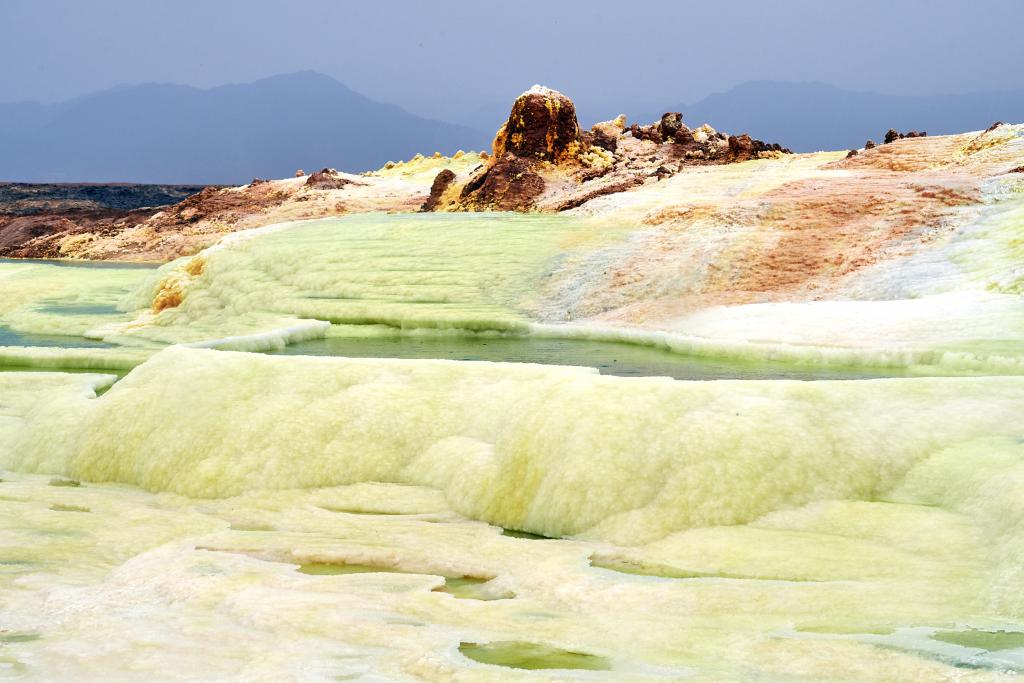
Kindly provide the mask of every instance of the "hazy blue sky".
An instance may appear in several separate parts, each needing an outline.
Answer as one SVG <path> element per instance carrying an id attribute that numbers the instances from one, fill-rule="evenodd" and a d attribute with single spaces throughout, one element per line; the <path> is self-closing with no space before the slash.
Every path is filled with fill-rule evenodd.
<path id="1" fill-rule="evenodd" d="M 1024 0 L 816 0 L 667 2 L 613 1 L 560 2 L 523 0 L 490 3 L 479 0 L 448 2 L 197 0 L 0 0 L 0 101 L 60 100 L 123 83 L 174 82 L 205 87 L 305 69 L 321 71 L 376 99 L 400 104 L 419 114 L 454 119 L 462 108 L 507 101 L 536 81 L 558 88 L 587 106 L 614 110 L 692 101 L 750 79 L 815 80 L 855 89 L 914 94 L 951 93 L 1024 87 Z"/>

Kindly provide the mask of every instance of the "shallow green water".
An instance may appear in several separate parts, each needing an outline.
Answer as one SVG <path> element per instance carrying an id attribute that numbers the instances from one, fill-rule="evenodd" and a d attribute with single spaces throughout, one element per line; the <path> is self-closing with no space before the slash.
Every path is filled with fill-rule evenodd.
<path id="1" fill-rule="evenodd" d="M 604 670 L 610 669 L 610 662 L 605 658 L 589 654 L 569 651 L 546 645 L 519 641 L 498 641 L 489 643 L 462 643 L 458 649 L 464 656 L 481 663 L 519 669 L 539 670 L 548 669 Z"/>
<path id="2" fill-rule="evenodd" d="M 406 336 L 369 338 L 326 338 L 297 343 L 272 353 L 276 355 L 296 355 L 431 359 L 532 363 L 595 367 L 603 374 L 623 376 L 663 376 L 689 380 L 739 379 L 795 379 L 799 380 L 860 379 L 900 376 L 907 374 L 897 368 L 860 368 L 804 367 L 769 361 L 758 363 L 687 356 L 660 349 L 623 343 L 572 339 L 541 338 L 525 336 L 485 337 L 443 337 Z"/>
<path id="3" fill-rule="evenodd" d="M 989 631 L 977 629 L 969 629 L 961 631 L 940 631 L 933 635 L 933 639 L 970 648 L 978 648 L 990 651 L 999 651 L 1009 649 L 1024 648 L 1024 632 L 1010 631 Z"/>
<path id="4" fill-rule="evenodd" d="M 113 261 L 92 261 L 69 259 L 22 259 L 0 258 L 0 263 L 21 264 L 41 264 L 75 268 L 100 269 L 155 269 L 160 267 L 160 263 L 144 263 Z"/>
<path id="5" fill-rule="evenodd" d="M 300 564 L 298 571 L 304 574 L 318 576 L 328 576 L 373 573 L 411 574 L 420 573 L 385 566 L 361 564 L 317 562 Z M 445 584 L 434 591 L 450 594 L 455 598 L 488 601 L 512 596 L 501 596 L 490 593 L 485 586 L 492 579 L 467 576 L 445 576 Z"/>

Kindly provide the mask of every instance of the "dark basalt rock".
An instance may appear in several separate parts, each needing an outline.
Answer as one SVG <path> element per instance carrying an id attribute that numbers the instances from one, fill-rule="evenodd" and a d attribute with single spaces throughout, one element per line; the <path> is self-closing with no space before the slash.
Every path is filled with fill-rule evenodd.
<path id="1" fill-rule="evenodd" d="M 872 149 L 876 147 L 876 143 L 872 140 L 870 139 L 865 142 L 864 149 L 867 150 Z"/>
<path id="2" fill-rule="evenodd" d="M 449 169 L 443 169 L 435 178 L 431 186 L 430 193 L 428 198 L 421 207 L 421 211 L 427 212 L 436 210 L 444 193 L 451 185 L 454 181 L 456 177 L 455 173 Z"/>
<path id="3" fill-rule="evenodd" d="M 922 131 L 910 131 L 904 134 L 899 132 L 894 129 L 889 129 L 886 134 L 884 139 L 884 143 L 887 144 L 899 139 L 909 138 L 926 137 L 928 132 Z"/>
<path id="4" fill-rule="evenodd" d="M 857 156 L 859 154 L 858 150 L 854 149 L 851 149 L 846 156 L 847 159 Z"/>

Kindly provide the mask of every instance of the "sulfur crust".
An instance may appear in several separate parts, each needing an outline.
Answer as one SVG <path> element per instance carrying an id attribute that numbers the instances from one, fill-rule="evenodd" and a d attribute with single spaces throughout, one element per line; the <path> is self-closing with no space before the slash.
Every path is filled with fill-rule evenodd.
<path id="1" fill-rule="evenodd" d="M 471 517 L 547 535 L 583 535 L 627 544 L 644 543 L 687 528 L 748 522 L 770 511 L 823 499 L 870 497 L 897 486 L 908 471 L 942 449 L 1020 431 L 1015 418 L 1024 410 L 1024 385 L 1019 378 L 922 379 L 851 382 L 692 382 L 604 377 L 582 369 L 454 362 L 269 357 L 173 347 L 146 361 L 99 400 L 74 409 L 40 405 L 24 427 L 4 465 L 12 469 L 61 473 L 96 481 L 116 481 L 196 497 L 225 497 L 256 490 L 318 487 L 369 481 L 405 482 L 440 488 L 456 511 Z"/>

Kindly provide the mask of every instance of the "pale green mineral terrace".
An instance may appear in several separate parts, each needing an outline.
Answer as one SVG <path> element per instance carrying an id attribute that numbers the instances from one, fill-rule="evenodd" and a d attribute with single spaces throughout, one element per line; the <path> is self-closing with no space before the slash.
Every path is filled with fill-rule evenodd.
<path id="1" fill-rule="evenodd" d="M 0 261 L 0 486 L 0 674 L 24 680 L 165 680 L 196 672 L 208 680 L 996 681 L 1017 679 L 1024 669 L 1024 310 L 1021 295 L 1024 194 L 995 182 L 974 224 L 816 300 L 764 301 L 679 312 L 667 304 L 686 262 L 678 253 L 644 258 L 643 195 L 604 215 L 361 215 L 249 231 L 155 270 Z M 644 287 L 612 287 L 604 274 L 625 261 L 638 263 Z M 383 358 L 396 343 L 420 342 L 408 359 Z M 727 171 L 733 179 L 762 167 L 752 163 Z M 711 173 L 678 181 L 711 184 Z"/>

